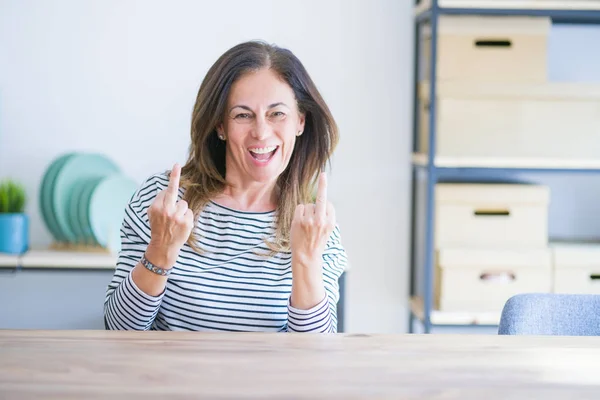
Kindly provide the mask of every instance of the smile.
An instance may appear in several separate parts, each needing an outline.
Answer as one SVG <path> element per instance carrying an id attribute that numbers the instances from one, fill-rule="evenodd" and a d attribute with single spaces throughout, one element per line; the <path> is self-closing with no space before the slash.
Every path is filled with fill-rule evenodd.
<path id="1" fill-rule="evenodd" d="M 266 162 L 270 161 L 277 151 L 280 146 L 267 146 L 269 147 L 253 148 L 248 149 L 252 157 L 257 161 L 266 163 Z"/>

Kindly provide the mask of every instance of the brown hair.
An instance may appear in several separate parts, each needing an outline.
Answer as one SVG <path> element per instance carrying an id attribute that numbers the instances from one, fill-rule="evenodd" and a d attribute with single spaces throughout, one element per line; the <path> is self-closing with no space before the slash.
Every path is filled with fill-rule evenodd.
<path id="1" fill-rule="evenodd" d="M 264 68 L 271 68 L 293 89 L 299 111 L 305 115 L 305 127 L 302 135 L 297 138 L 294 150 L 287 167 L 277 180 L 279 195 L 277 207 L 277 223 L 275 236 L 269 246 L 273 251 L 289 251 L 289 234 L 295 209 L 298 204 L 311 202 L 313 190 L 320 171 L 324 169 L 338 142 L 338 128 L 329 109 L 303 65 L 291 51 L 259 41 L 251 41 L 236 45 L 223 54 L 209 70 L 200 87 L 192 115 L 191 140 L 188 160 L 182 168 L 181 185 L 186 188 L 185 199 L 196 218 L 212 197 L 222 192 L 225 187 L 225 144 L 217 136 L 217 127 L 225 120 L 228 97 L 233 84 L 245 74 Z M 194 249 L 199 250 L 193 234 L 188 242 Z"/>

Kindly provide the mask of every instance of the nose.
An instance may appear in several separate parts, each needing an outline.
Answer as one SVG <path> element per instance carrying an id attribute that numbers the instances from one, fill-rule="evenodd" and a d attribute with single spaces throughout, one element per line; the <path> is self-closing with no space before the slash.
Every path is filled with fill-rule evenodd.
<path id="1" fill-rule="evenodd" d="M 260 116 L 255 118 L 255 122 L 254 126 L 252 130 L 252 137 L 257 140 L 263 140 L 269 137 L 272 133 L 272 128 L 269 123 L 265 116 Z"/>

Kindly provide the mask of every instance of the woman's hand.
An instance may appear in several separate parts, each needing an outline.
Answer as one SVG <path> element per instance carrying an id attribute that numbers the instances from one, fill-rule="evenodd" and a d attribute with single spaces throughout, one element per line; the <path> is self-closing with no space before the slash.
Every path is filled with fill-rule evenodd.
<path id="1" fill-rule="evenodd" d="M 319 177 L 317 195 L 315 204 L 301 204 L 297 206 L 291 226 L 290 241 L 292 255 L 301 261 L 312 261 L 321 258 L 327 242 L 335 226 L 335 211 L 331 203 L 327 202 L 327 177 L 325 173 L 321 173 Z"/>
<path id="2" fill-rule="evenodd" d="M 335 226 L 335 212 L 333 206 L 327 200 L 327 176 L 323 173 L 319 176 L 318 190 L 316 200 L 316 204 L 298 205 L 291 224 L 290 241 L 292 256 L 292 277 L 291 306 L 300 309 L 311 309 L 321 302 L 325 296 L 322 272 L 322 256 L 329 238 Z"/>
<path id="3" fill-rule="evenodd" d="M 170 174 L 169 183 L 167 188 L 159 193 L 150 207 L 149 206 L 148 215 L 151 231 L 151 240 L 148 246 L 147 255 L 150 262 L 164 268 L 169 268 L 175 263 L 179 252 L 189 237 L 194 225 L 193 211 L 189 209 L 186 201 L 182 200 L 178 201 L 178 193 L 181 168 L 178 164 L 175 164 Z"/>

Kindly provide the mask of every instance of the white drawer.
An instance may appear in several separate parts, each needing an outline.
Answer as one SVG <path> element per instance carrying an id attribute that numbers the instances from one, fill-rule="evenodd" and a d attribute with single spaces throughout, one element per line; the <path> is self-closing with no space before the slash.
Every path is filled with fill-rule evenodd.
<path id="1" fill-rule="evenodd" d="M 546 293 L 552 292 L 552 274 L 551 253 L 549 249 L 502 250 L 464 249 L 456 248 L 437 251 L 434 291 L 435 308 L 441 311 L 462 312 L 500 312 L 506 302 L 511 296 L 521 293 L 539 292 Z"/>
<path id="2" fill-rule="evenodd" d="M 438 27 L 438 50 L 437 80 L 442 81 L 480 82 L 485 81 L 508 82 L 543 82 L 547 80 L 548 39 L 552 21 L 547 17 L 465 16 L 447 16 L 440 16 Z M 429 79 L 431 30 L 423 30 L 423 45 L 424 79 Z"/>
<path id="3" fill-rule="evenodd" d="M 436 185 L 435 194 L 435 245 L 437 249 L 456 247 L 491 248 L 527 248 L 546 247 L 548 242 L 548 210 L 550 191 L 548 187 L 540 185 L 516 184 L 478 184 L 456 183 L 441 183 Z"/>
<path id="4" fill-rule="evenodd" d="M 594 244 L 552 244 L 554 270 L 553 283 L 553 291 L 557 293 L 586 294 L 600 294 L 600 243 Z"/>
<path id="5" fill-rule="evenodd" d="M 530 162 L 537 160 L 600 160 L 600 84 L 548 83 L 544 84 L 482 84 L 476 85 L 454 84 L 439 84 L 437 89 L 436 146 L 436 156 L 463 158 L 500 158 Z M 421 100 L 419 150 L 426 153 L 429 148 L 429 85 L 425 83 L 420 85 Z"/>

